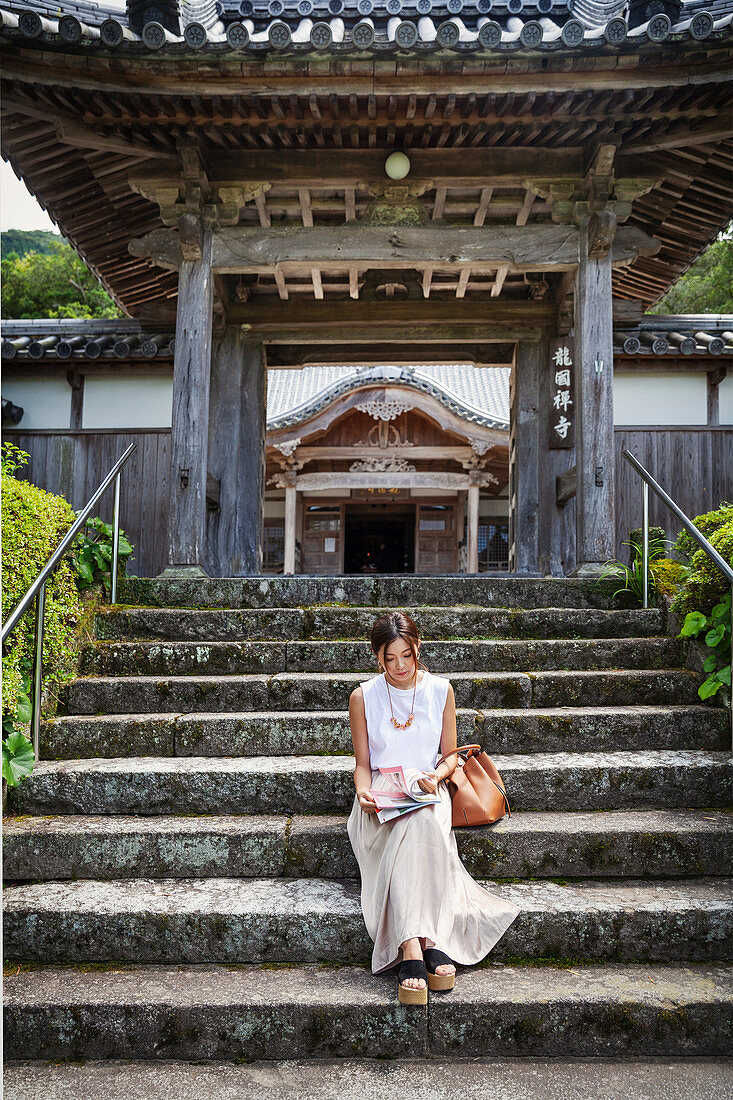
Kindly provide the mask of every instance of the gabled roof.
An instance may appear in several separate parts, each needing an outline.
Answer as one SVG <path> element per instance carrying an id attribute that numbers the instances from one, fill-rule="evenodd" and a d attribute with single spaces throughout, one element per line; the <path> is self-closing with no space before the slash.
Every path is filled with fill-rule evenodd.
<path id="1" fill-rule="evenodd" d="M 417 389 L 433 397 L 462 419 L 481 426 L 509 430 L 509 382 L 510 368 L 476 368 L 471 365 L 459 364 L 442 366 L 424 366 L 412 368 L 385 366 L 348 370 L 335 366 L 306 367 L 301 370 L 275 370 L 268 374 L 267 431 L 279 431 L 307 420 L 345 394 L 357 389 L 380 384 Z"/>

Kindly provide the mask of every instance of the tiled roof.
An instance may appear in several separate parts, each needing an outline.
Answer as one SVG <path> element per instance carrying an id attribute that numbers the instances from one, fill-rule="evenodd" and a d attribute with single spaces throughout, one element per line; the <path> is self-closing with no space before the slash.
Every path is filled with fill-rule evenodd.
<path id="1" fill-rule="evenodd" d="M 154 357 L 171 359 L 174 351 L 174 331 L 167 329 L 155 328 L 135 320 L 15 320 L 3 321 L 0 353 L 5 361 L 76 359 L 113 359 L 146 360 Z M 621 326 L 614 333 L 614 350 L 619 353 L 656 355 L 733 355 L 733 315 L 723 314 L 645 316 L 635 327 Z M 420 372 L 439 383 L 477 409 L 505 418 L 502 390 L 493 388 L 488 380 L 499 376 L 499 368 L 480 368 L 459 364 L 419 367 Z M 282 393 L 273 409 L 294 408 L 323 388 L 354 371 L 346 367 L 325 366 L 290 370 L 277 370 L 270 373 L 272 393 Z"/>
<path id="2" fill-rule="evenodd" d="M 469 364 L 410 368 L 385 366 L 356 369 L 336 366 L 317 366 L 300 369 L 271 370 L 268 374 L 267 410 L 267 430 L 283 429 L 306 419 L 351 389 L 372 384 L 400 384 L 430 393 L 457 414 L 468 421 L 498 428 L 509 428 L 509 367 L 477 368 Z"/>
<path id="3" fill-rule="evenodd" d="M 0 0 L 2 32 L 12 37 L 93 48 L 182 53 L 197 50 L 306 53 L 401 50 L 422 53 L 438 50 L 513 52 L 519 50 L 587 50 L 605 46 L 633 48 L 668 40 L 698 40 L 728 35 L 733 17 L 732 0 L 684 3 L 679 0 L 609 0 L 156 0 L 129 0 L 126 11 L 111 3 L 95 5 L 78 0 Z"/>

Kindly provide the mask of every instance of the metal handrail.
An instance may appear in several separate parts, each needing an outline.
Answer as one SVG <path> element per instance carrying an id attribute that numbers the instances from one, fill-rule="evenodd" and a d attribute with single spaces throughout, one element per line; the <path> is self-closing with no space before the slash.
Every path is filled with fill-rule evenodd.
<path id="1" fill-rule="evenodd" d="M 623 456 L 642 478 L 643 541 L 642 546 L 643 607 L 648 608 L 649 543 L 649 486 L 653 489 L 657 495 L 677 517 L 693 540 L 703 549 L 728 581 L 731 587 L 731 627 L 733 639 L 733 569 L 713 546 L 701 533 L 687 516 L 627 448 L 622 450 Z M 733 683 L 731 689 L 731 746 L 733 749 Z"/>
<path id="2" fill-rule="evenodd" d="M 84 525 L 90 513 L 114 480 L 115 482 L 113 531 L 113 554 L 111 578 L 110 603 L 116 603 L 119 542 L 120 484 L 121 470 L 138 446 L 132 442 L 79 513 L 76 520 L 57 547 L 25 594 L 12 611 L 3 625 L 0 639 L 3 643 L 36 598 L 35 638 L 32 680 L 32 697 L 31 728 L 35 759 L 40 760 L 40 722 L 42 679 L 42 662 L 45 604 L 45 584 L 51 574 L 59 564 L 78 533 Z"/>

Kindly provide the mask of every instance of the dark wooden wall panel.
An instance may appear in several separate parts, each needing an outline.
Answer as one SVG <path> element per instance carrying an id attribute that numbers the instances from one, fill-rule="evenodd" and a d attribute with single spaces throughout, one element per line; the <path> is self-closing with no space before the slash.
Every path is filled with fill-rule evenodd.
<path id="1" fill-rule="evenodd" d="M 623 560 L 628 560 L 628 547 L 623 546 L 631 530 L 640 526 L 642 519 L 642 491 L 640 478 L 621 454 L 625 448 L 633 454 L 690 518 L 714 509 L 723 501 L 733 501 L 733 429 L 696 429 L 687 427 L 658 429 L 615 428 L 617 490 L 616 553 Z M 650 489 L 650 524 L 663 527 L 667 538 L 674 541 L 681 528 L 679 521 Z"/>
<path id="2" fill-rule="evenodd" d="M 123 471 L 121 487 L 121 524 L 136 550 L 128 566 L 129 572 L 142 576 L 155 576 L 164 569 L 166 549 L 168 469 L 170 458 L 170 430 L 162 429 L 136 432 L 28 433 L 6 431 L 3 436 L 31 455 L 31 462 L 22 474 L 29 480 L 48 491 L 64 495 L 76 510 L 83 506 L 114 464 L 131 442 L 137 443 L 137 448 Z M 93 511 L 110 523 L 113 517 L 113 487 Z"/>

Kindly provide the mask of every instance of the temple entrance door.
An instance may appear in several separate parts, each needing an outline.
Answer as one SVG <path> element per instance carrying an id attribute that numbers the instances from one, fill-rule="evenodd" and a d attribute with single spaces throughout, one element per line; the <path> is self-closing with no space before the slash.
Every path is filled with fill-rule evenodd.
<path id="1" fill-rule="evenodd" d="M 337 574 L 343 572 L 343 504 L 307 504 L 304 509 L 303 526 L 302 572 L 306 574 Z"/>
<path id="2" fill-rule="evenodd" d="M 344 573 L 405 573 L 414 571 L 414 550 L 415 506 L 409 503 L 401 506 L 379 504 L 363 506 L 346 505 L 345 528 Z"/>
<path id="3" fill-rule="evenodd" d="M 417 545 L 416 564 L 416 573 L 455 573 L 457 565 L 456 508 L 455 503 L 421 504 L 417 508 L 416 541 Z"/>

